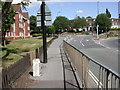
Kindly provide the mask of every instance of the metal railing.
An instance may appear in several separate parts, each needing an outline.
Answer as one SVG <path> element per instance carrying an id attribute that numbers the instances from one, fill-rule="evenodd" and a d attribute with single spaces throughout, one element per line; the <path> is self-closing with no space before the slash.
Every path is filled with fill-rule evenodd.
<path id="1" fill-rule="evenodd" d="M 86 55 L 81 51 L 77 48 L 66 41 L 64 39 L 63 44 L 64 51 L 68 54 L 67 55 L 71 61 L 73 65 L 73 66 L 78 74 L 79 78 L 82 83 L 80 86 L 83 88 L 103 88 L 107 90 L 109 88 L 120 88 L 120 75 L 119 75 L 115 72 L 110 69 L 104 65 L 100 63 Z"/>

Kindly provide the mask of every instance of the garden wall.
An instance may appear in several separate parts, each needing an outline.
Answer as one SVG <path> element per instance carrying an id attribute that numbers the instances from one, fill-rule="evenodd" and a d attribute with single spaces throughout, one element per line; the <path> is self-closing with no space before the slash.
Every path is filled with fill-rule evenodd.
<path id="1" fill-rule="evenodd" d="M 43 54 L 42 55 L 43 51 L 43 47 L 39 47 L 41 48 L 37 48 L 36 50 L 28 52 L 28 54 L 14 64 L 13 64 L 7 68 L 2 69 L 2 88 L 10 88 L 11 87 L 11 83 L 15 82 L 26 70 L 32 66 L 32 60 L 36 58 L 39 58 L 41 62 L 43 62 L 43 58 L 42 60 Z M 47 45 L 48 47 L 50 45 L 55 38 L 54 38 L 48 42 Z"/>

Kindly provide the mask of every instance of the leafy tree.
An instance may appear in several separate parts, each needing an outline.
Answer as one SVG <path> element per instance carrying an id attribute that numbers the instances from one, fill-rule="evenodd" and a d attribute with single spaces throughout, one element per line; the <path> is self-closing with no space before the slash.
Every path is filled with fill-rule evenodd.
<path id="1" fill-rule="evenodd" d="M 0 0 L 0 8 L 2 8 L 2 10 L 0 11 L 0 14 L 2 15 L 2 18 L 0 18 L 0 21 L 3 21 L 2 23 L 4 24 L 2 24 L 2 31 L 0 30 L 0 32 L 2 34 L 2 45 L 5 45 L 4 41 L 5 42 L 5 34 L 7 30 L 9 30 L 10 26 L 11 26 L 11 24 L 13 24 L 14 20 L 12 19 L 13 17 L 11 17 L 12 14 L 14 16 L 13 13 L 14 11 L 12 11 L 11 4 L 13 2 L 13 0 L 9 0 L 9 3 L 8 0 L 4 0 L 1 2 L 1 0 Z M 23 1 L 20 3 L 25 10 L 26 8 L 25 6 L 28 6 L 31 2 L 29 0 Z M 6 25 L 6 27 L 4 26 L 3 25 Z M 7 22 L 8 22 L 8 25 L 7 25 Z M 9 21 L 9 20 L 11 20 Z M 10 12 L 11 12 L 11 13 Z M 10 13 L 10 14 L 9 14 Z M 1 16 L 0 17 L 1 17 Z M 0 42 L 1 43 L 1 42 Z"/>
<path id="2" fill-rule="evenodd" d="M 30 26 L 31 34 L 38 33 L 42 33 L 41 27 L 37 27 L 37 21 L 36 16 L 32 16 L 34 15 L 30 16 Z"/>
<path id="3" fill-rule="evenodd" d="M 88 18 L 93 18 L 91 16 L 87 16 L 89 17 L 85 17 Z"/>
<path id="4" fill-rule="evenodd" d="M 58 32 L 58 31 L 63 29 L 63 30 L 67 28 L 69 25 L 70 24 L 68 18 L 67 18 L 63 16 L 58 16 L 55 20 L 53 24 L 55 28 L 56 32 Z"/>
<path id="5" fill-rule="evenodd" d="M 32 16 L 34 15 L 30 16 L 30 30 L 35 30 L 36 26 L 36 16 Z"/>
<path id="6" fill-rule="evenodd" d="M 49 37 L 49 34 L 54 34 L 55 32 L 55 27 L 53 25 L 48 27 L 47 26 L 46 31 Z"/>
<path id="7" fill-rule="evenodd" d="M 89 25 L 85 18 L 84 17 L 80 18 L 79 16 L 74 20 L 74 24 L 72 25 L 74 25 L 73 28 L 84 28 L 88 26 Z"/>
<path id="8" fill-rule="evenodd" d="M 81 19 L 82 24 L 81 22 L 81 28 L 84 28 L 89 26 L 89 25 L 85 18 L 83 16 Z"/>
<path id="9" fill-rule="evenodd" d="M 76 28 L 80 28 L 82 26 L 80 26 L 82 22 L 81 23 L 81 19 L 78 15 L 78 17 L 74 19 L 73 26 L 71 27 Z"/>
<path id="10" fill-rule="evenodd" d="M 103 14 L 99 14 L 96 19 L 95 23 L 96 27 L 98 23 L 99 27 L 99 31 L 100 33 L 103 29 L 103 32 L 106 32 L 110 30 L 112 23 L 111 21 L 106 14 L 102 13 Z"/>
<path id="11" fill-rule="evenodd" d="M 11 2 L 12 4 L 13 0 L 4 0 L 2 1 L 0 0 L 0 7 L 2 7 L 2 17 L 3 15 L 2 20 L 3 22 L 7 14 L 8 9 L 11 7 Z M 18 4 L 22 5 L 23 9 L 27 10 L 26 9 L 26 5 L 27 6 L 31 3 L 30 0 L 22 0 L 21 3 Z"/>
<path id="12" fill-rule="evenodd" d="M 10 30 L 11 25 L 15 22 L 14 18 L 15 14 L 15 11 L 12 6 L 8 9 L 8 10 L 5 18 L 3 22 L 2 23 L 2 29 L 3 33 L 1 34 L 3 34 L 2 43 L 3 47 L 5 44 L 5 38 L 6 32 L 9 32 Z"/>
<path id="13" fill-rule="evenodd" d="M 111 15 L 108 9 L 106 9 L 106 14 L 110 19 L 111 17 Z"/>

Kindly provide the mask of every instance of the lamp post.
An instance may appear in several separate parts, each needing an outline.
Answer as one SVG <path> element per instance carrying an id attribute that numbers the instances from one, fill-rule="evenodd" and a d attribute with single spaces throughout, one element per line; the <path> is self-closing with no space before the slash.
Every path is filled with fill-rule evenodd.
<path id="1" fill-rule="evenodd" d="M 99 16 L 99 0 L 97 3 L 97 13 Z M 97 23 L 97 38 L 98 40 L 98 35 L 99 25 Z"/>

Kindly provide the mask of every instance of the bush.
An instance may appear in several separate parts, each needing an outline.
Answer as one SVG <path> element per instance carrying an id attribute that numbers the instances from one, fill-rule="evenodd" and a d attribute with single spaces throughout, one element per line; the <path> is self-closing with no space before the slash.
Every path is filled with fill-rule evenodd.
<path id="1" fill-rule="evenodd" d="M 70 30 L 66 30 L 69 32 L 76 32 L 72 29 Z"/>
<path id="2" fill-rule="evenodd" d="M 43 35 L 42 34 L 38 34 L 36 33 L 31 35 L 34 37 L 38 37 Z"/>
<path id="3" fill-rule="evenodd" d="M 86 31 L 82 32 L 82 34 L 89 35 L 89 32 L 84 32 Z"/>
<path id="4" fill-rule="evenodd" d="M 108 33 L 106 33 L 105 35 L 106 39 L 108 37 L 114 37 L 118 36 L 118 35 L 112 32 Z"/>
<path id="5" fill-rule="evenodd" d="M 120 30 L 120 28 L 112 28 L 109 30 Z"/>

